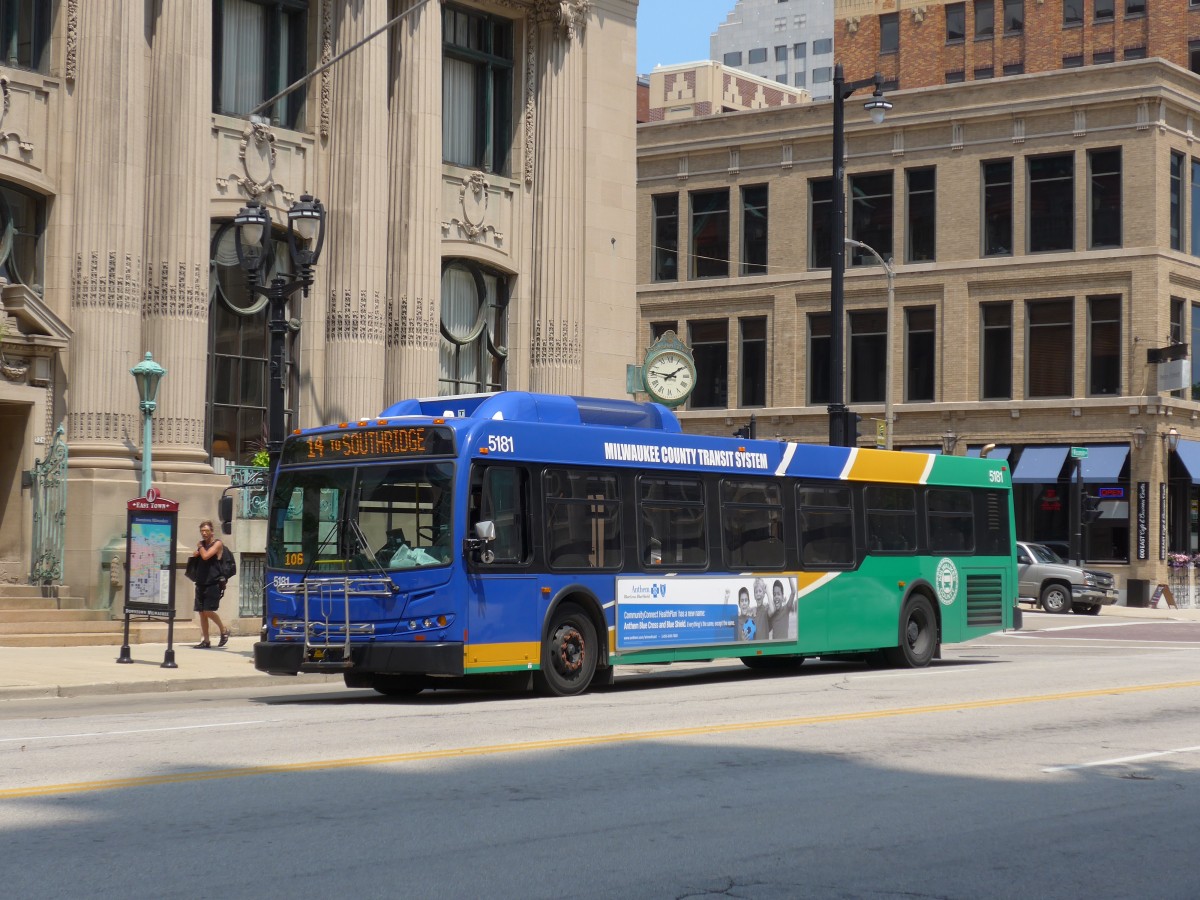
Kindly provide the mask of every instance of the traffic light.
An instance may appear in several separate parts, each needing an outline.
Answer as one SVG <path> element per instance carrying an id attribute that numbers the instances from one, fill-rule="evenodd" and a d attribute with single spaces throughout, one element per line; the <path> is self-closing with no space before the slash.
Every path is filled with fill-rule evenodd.
<path id="1" fill-rule="evenodd" d="M 862 420 L 862 416 L 847 408 L 844 412 L 844 418 L 843 433 L 845 440 L 845 446 L 850 447 L 858 447 L 860 436 L 860 428 Z"/>
<path id="2" fill-rule="evenodd" d="M 733 431 L 733 436 L 737 438 L 746 439 L 750 438 L 750 427 L 748 424 L 738 428 Z"/>
<path id="3" fill-rule="evenodd" d="M 752 414 L 749 421 L 746 425 L 740 427 L 733 432 L 734 437 L 746 439 L 752 439 L 756 438 L 756 416 Z"/>
<path id="4" fill-rule="evenodd" d="M 1082 524 L 1089 525 L 1093 523 L 1099 518 L 1101 514 L 1099 497 L 1085 493 L 1082 495 L 1081 520 Z"/>

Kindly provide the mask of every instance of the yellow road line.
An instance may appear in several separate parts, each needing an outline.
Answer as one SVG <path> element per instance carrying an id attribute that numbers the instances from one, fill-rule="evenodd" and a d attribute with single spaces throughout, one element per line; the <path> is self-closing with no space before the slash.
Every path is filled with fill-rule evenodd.
<path id="1" fill-rule="evenodd" d="M 413 752 L 331 760 L 326 760 L 91 781 L 0 790 L 0 800 L 14 799 L 268 775 L 329 770 L 400 763 L 465 758 L 558 749 L 639 742 L 653 740 L 869 720 L 936 713 L 994 708 L 1027 704 L 1200 687 L 1200 680 L 1098 689 L 1041 695 L 891 709 L 657 730 Z"/>

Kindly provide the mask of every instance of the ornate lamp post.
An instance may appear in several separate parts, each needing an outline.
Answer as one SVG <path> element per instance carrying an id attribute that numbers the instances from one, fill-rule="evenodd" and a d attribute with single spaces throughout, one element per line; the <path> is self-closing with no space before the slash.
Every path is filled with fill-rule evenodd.
<path id="1" fill-rule="evenodd" d="M 834 71 L 833 86 L 833 178 L 831 296 L 831 342 L 830 365 L 829 446 L 850 446 L 852 429 L 848 427 L 848 411 L 845 405 L 843 345 L 844 337 L 845 206 L 844 145 L 844 102 L 854 91 L 864 87 L 874 86 L 873 96 L 864 105 L 875 124 L 882 124 L 886 112 L 893 105 L 883 97 L 882 74 L 876 73 L 872 78 L 846 83 L 841 65 L 837 64 Z"/>
<path id="2" fill-rule="evenodd" d="M 276 467 L 284 439 L 284 339 L 288 329 L 287 300 L 300 289 L 306 295 L 314 280 L 313 269 L 319 258 L 324 241 L 326 212 L 320 201 L 305 193 L 288 211 L 288 249 L 296 274 L 277 273 L 267 285 L 260 283 L 271 253 L 271 221 L 269 213 L 258 200 L 250 200 L 234 219 L 236 247 L 239 263 L 248 275 L 248 287 L 252 293 L 265 297 L 269 303 L 270 359 L 270 389 L 268 397 L 268 451 L 272 470 Z"/>
<path id="3" fill-rule="evenodd" d="M 144 360 L 130 369 L 130 373 L 134 376 L 137 386 L 143 419 L 143 447 L 140 495 L 145 497 L 151 485 L 152 463 L 152 417 L 156 407 L 156 397 L 160 381 L 168 372 L 154 360 L 151 352 L 146 352 Z"/>

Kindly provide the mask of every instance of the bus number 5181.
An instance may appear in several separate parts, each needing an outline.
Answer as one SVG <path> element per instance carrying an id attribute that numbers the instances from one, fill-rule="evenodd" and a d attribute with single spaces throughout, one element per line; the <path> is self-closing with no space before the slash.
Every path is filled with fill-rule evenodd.
<path id="1" fill-rule="evenodd" d="M 496 435 L 488 435 L 488 451 L 494 453 L 511 453 L 515 452 L 515 442 L 512 436 Z"/>

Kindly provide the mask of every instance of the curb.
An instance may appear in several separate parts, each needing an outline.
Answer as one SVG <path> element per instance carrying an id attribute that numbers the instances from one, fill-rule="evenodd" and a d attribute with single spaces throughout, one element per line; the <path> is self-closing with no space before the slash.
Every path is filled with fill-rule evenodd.
<path id="1" fill-rule="evenodd" d="M 0 687 L 0 702 L 8 700 L 67 698 L 150 693 L 170 693 L 205 690 L 241 688 L 263 688 L 285 684 L 295 684 L 294 679 L 266 674 L 246 676 L 216 676 L 189 678 L 181 680 L 160 680 L 133 682 L 102 682 L 83 684 L 14 686 Z M 310 684 L 342 683 L 342 678 L 338 676 L 307 674 L 305 681 Z"/>

